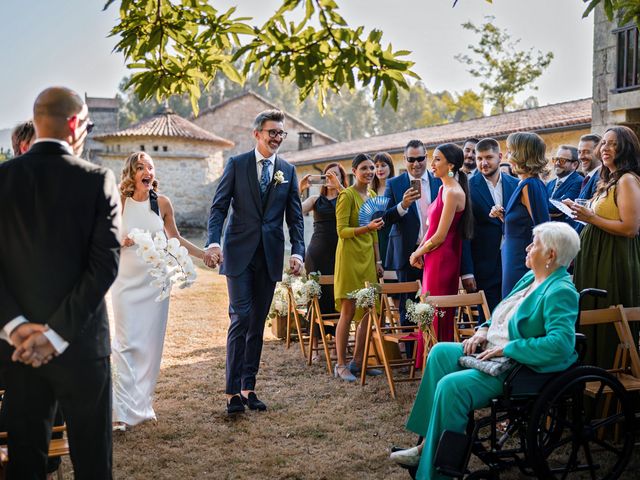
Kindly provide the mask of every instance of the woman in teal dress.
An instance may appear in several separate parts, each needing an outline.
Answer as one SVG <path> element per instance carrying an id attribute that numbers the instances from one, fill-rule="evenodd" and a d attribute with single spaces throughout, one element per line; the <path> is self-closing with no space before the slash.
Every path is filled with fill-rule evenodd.
<path id="1" fill-rule="evenodd" d="M 520 177 L 520 182 L 505 207 L 494 207 L 492 214 L 504 221 L 504 241 L 502 247 L 502 296 L 506 297 L 515 285 L 527 271 L 525 263 L 526 249 L 532 240 L 532 230 L 536 225 L 549 221 L 548 202 L 548 196 L 546 188 L 539 176 L 546 170 L 547 161 L 545 157 L 546 146 L 541 137 L 534 133 L 518 132 L 509 135 L 507 139 L 507 157 L 512 166 L 514 171 Z"/>
<path id="2" fill-rule="evenodd" d="M 336 218 L 338 237 L 334 274 L 334 295 L 337 309 L 341 312 L 336 331 L 336 347 L 338 360 L 334 370 L 334 376 L 353 383 L 356 379 L 355 375 L 361 367 L 366 332 L 365 328 L 357 328 L 356 343 L 353 360 L 348 366 L 346 362 L 346 350 L 350 325 L 356 314 L 355 300 L 347 297 L 349 293 L 363 288 L 366 281 L 376 283 L 383 271 L 378 248 L 377 231 L 385 225 L 382 219 L 375 219 L 365 226 L 359 226 L 358 217 L 361 206 L 368 197 L 376 195 L 368 187 L 374 175 L 374 163 L 367 154 L 357 154 L 352 163 L 352 171 L 355 177 L 355 184 L 340 192 L 336 207 Z"/>
<path id="3" fill-rule="evenodd" d="M 640 306 L 640 239 L 638 235 L 640 227 L 640 144 L 635 133 L 626 126 L 617 126 L 607 130 L 596 151 L 603 163 L 601 177 L 596 193 L 589 207 L 581 206 L 569 201 L 565 201 L 575 213 L 577 219 L 588 223 L 581 233 L 581 251 L 575 261 L 574 280 L 577 289 L 592 288 L 605 289 L 608 293 L 605 298 L 587 297 L 583 303 L 583 309 L 596 309 L 621 304 L 626 307 Z M 609 324 L 587 327 L 583 330 L 587 337 L 588 347 L 585 362 L 611 369 L 619 339 L 613 326 Z M 630 328 L 637 343 L 640 325 L 636 322 L 630 322 Z"/>
<path id="4" fill-rule="evenodd" d="M 515 286 L 509 296 L 496 307 L 490 320 L 481 326 L 473 337 L 461 343 L 438 343 L 430 352 L 417 396 L 407 424 L 409 430 L 425 438 L 419 446 L 392 453 L 391 458 L 398 463 L 408 466 L 418 466 L 417 479 L 446 479 L 433 468 L 433 459 L 442 431 L 465 433 L 469 411 L 489 406 L 490 400 L 501 393 L 508 371 L 494 377 L 478 370 L 459 366 L 458 360 L 462 355 L 474 353 L 479 346 L 486 348 L 477 358 L 481 360 L 499 356 L 508 357 L 538 372 L 564 371 L 577 361 L 574 326 L 578 310 L 578 294 L 566 270 L 580 248 L 580 240 L 574 229 L 562 222 L 548 222 L 533 228 L 534 241 L 527 247 L 526 265 L 531 269 Z"/>

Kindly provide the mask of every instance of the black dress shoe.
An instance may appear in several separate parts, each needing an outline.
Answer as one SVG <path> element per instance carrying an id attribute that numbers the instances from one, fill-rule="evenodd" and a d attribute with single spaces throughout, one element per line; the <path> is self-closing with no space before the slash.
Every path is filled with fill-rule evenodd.
<path id="1" fill-rule="evenodd" d="M 259 400 L 257 396 L 254 392 L 250 392 L 247 398 L 241 395 L 242 403 L 248 406 L 250 410 L 254 410 L 265 411 L 267 410 L 267 406 L 263 402 Z"/>
<path id="2" fill-rule="evenodd" d="M 227 400 L 227 415 L 231 415 L 244 412 L 245 408 L 243 403 L 243 399 L 241 399 L 241 395 L 234 395 L 231 399 Z"/>

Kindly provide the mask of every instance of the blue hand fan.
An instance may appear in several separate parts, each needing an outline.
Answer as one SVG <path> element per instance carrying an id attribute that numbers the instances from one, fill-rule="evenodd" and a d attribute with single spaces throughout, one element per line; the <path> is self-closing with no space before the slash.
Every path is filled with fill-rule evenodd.
<path id="1" fill-rule="evenodd" d="M 359 226 L 366 226 L 374 219 L 382 217 L 387 208 L 389 202 L 389 198 L 384 196 L 375 196 L 377 197 L 368 198 L 363 204 L 360 209 L 358 218 L 359 220 Z"/>

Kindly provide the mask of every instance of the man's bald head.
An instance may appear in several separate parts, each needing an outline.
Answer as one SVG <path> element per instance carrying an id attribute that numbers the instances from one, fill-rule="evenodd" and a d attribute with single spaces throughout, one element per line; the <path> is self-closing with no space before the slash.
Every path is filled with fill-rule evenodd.
<path id="1" fill-rule="evenodd" d="M 88 124 L 88 109 L 82 97 L 74 91 L 65 87 L 50 87 L 41 92 L 36 99 L 33 109 L 33 118 L 37 138 L 53 138 L 63 140 L 70 144 L 76 153 L 80 155 L 87 132 L 86 128 Z"/>
<path id="2" fill-rule="evenodd" d="M 46 89 L 38 95 L 34 104 L 34 119 L 40 116 L 59 117 L 66 119 L 81 112 L 84 104 L 82 97 L 73 90 L 63 87 L 51 87 Z"/>

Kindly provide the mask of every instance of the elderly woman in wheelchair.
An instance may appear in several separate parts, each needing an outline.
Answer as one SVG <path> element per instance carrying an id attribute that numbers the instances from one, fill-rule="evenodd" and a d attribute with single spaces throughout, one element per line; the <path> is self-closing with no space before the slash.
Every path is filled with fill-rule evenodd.
<path id="1" fill-rule="evenodd" d="M 433 461 L 443 431 L 464 433 L 467 427 L 469 412 L 489 406 L 491 400 L 503 392 L 503 383 L 508 374 L 512 362 L 523 364 L 536 372 L 560 372 L 567 369 L 577 361 L 575 346 L 575 321 L 578 314 L 579 296 L 566 270 L 580 249 L 579 236 L 566 223 L 548 222 L 533 228 L 533 241 L 527 249 L 526 265 L 531 271 L 524 275 L 511 292 L 495 309 L 490 320 L 481 326 L 473 337 L 460 343 L 439 343 L 431 350 L 419 390 L 406 427 L 425 438 L 418 446 L 392 453 L 391 458 L 401 465 L 418 467 L 416 478 L 423 479 L 443 478 L 434 466 Z"/>

